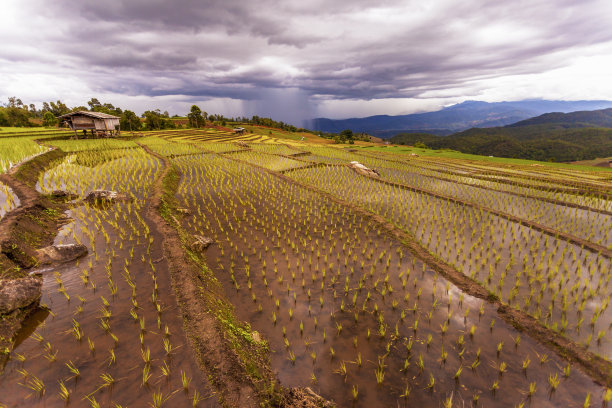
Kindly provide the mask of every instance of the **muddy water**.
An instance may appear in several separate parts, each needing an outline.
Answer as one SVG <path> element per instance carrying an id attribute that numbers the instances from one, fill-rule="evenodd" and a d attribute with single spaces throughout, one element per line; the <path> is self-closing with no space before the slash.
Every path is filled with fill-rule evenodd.
<path id="1" fill-rule="evenodd" d="M 478 281 L 505 301 L 524 310 L 552 328 L 561 331 L 566 324 L 564 334 L 573 340 L 587 344 L 590 350 L 607 357 L 612 356 L 612 345 L 607 336 L 612 313 L 607 304 L 610 294 L 608 282 L 612 267 L 608 259 L 574 245 L 493 215 L 426 195 L 388 186 L 359 176 L 347 169 L 334 167 L 293 171 L 287 175 L 321 187 L 342 198 L 359 204 L 381 215 L 410 232 L 430 251 Z M 511 298 L 512 291 L 517 294 Z"/>
<path id="2" fill-rule="evenodd" d="M 192 406 L 197 391 L 200 406 L 218 406 L 217 400 L 191 356 L 182 327 L 182 322 L 171 287 L 167 264 L 161 248 L 162 238 L 151 222 L 144 217 L 148 190 L 159 167 L 158 162 L 138 160 L 139 156 L 132 156 L 132 160 L 104 164 L 86 181 L 97 188 L 116 186 L 118 174 L 127 177 L 117 190 L 133 194 L 133 200 L 104 207 L 81 205 L 68 212 L 75 221 L 63 227 L 56 239 L 56 244 L 80 242 L 88 246 L 89 253 L 85 258 L 44 272 L 43 297 L 41 302 L 49 308 L 49 315 L 30 333 L 20 336 L 0 381 L 0 403 L 10 407 L 27 406 L 61 407 L 66 405 L 60 394 L 60 383 L 64 384 L 70 394 L 69 406 L 89 406 L 88 397 L 95 400 L 102 406 L 150 406 L 157 398 L 166 402 L 163 406 Z M 49 188 L 67 187 L 70 192 L 86 194 L 88 190 L 79 188 L 86 184 L 64 180 L 45 184 Z M 44 394 L 33 390 L 35 379 L 39 379 L 45 386 Z M 58 181 L 53 168 L 43 179 Z M 74 327 L 76 321 L 83 338 L 78 341 Z M 183 386 L 182 375 L 190 379 L 186 391 Z M 69 370 L 68 363 L 79 370 L 78 376 Z M 107 382 L 101 377 L 107 373 L 113 380 Z M 147 368 L 150 376 L 143 382 Z"/>
<path id="3" fill-rule="evenodd" d="M 407 250 L 349 210 L 251 167 L 220 158 L 194 156 L 173 159 L 184 174 L 177 196 L 192 213 L 184 225 L 194 233 L 213 237 L 217 243 L 206 251 L 208 262 L 235 305 L 238 317 L 247 321 L 270 342 L 273 368 L 285 386 L 310 386 L 342 406 L 439 406 L 451 396 L 455 406 L 470 405 L 474 395 L 478 395 L 481 406 L 513 406 L 523 401 L 539 407 L 580 406 L 590 391 L 595 405 L 600 403 L 602 389 L 574 368 L 568 379 L 562 379 L 565 363 L 525 335 L 515 344 L 518 333 L 502 321 L 488 304 L 461 293 L 427 266 L 409 256 Z M 549 396 L 548 376 L 556 374 L 562 381 L 556 391 Z M 381 368 L 384 378 L 378 386 L 375 371 Z M 529 383 L 537 384 L 535 394 L 528 398 Z M 528 358 L 532 361 L 526 371 L 522 370 L 523 361 Z M 500 376 L 499 366 L 503 361 L 508 367 Z M 497 380 L 500 388 L 494 394 L 490 389 Z M 461 366 L 463 371 L 456 382 L 454 375 Z M 479 353 L 478 367 L 471 368 Z M 474 325 L 474 336 L 468 334 Z M 429 387 L 432 375 L 435 383 Z"/>
<path id="4" fill-rule="evenodd" d="M 0 219 L 3 218 L 6 213 L 16 208 L 20 205 L 20 201 L 18 197 L 14 193 L 11 188 L 0 182 Z"/>

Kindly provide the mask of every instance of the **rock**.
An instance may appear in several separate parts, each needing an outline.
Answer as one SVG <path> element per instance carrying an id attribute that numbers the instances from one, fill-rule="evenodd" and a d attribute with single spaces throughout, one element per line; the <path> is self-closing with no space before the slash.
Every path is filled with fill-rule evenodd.
<path id="1" fill-rule="evenodd" d="M 61 190 L 56 190 L 52 192 L 51 195 L 56 198 L 64 198 L 69 196 L 69 193 L 65 191 Z"/>
<path id="2" fill-rule="evenodd" d="M 205 250 L 209 246 L 215 241 L 211 238 L 205 237 L 195 235 L 197 236 L 194 236 L 195 241 L 192 243 L 191 247 L 196 250 L 201 251 Z"/>
<path id="3" fill-rule="evenodd" d="M 36 277 L 26 277 L 21 279 L 9 280 L 0 280 L 0 314 L 6 314 L 18 309 L 28 306 L 35 302 L 38 302 L 41 296 L 42 290 L 42 280 Z"/>
<path id="4" fill-rule="evenodd" d="M 260 334 L 256 331 L 254 331 L 250 334 L 252 334 L 252 337 L 255 342 L 261 342 L 261 338 Z"/>
<path id="5" fill-rule="evenodd" d="M 62 190 L 56 190 L 51 193 L 51 195 L 53 198 L 62 200 L 67 201 L 73 200 L 78 198 L 78 195 L 73 194 Z"/>
<path id="6" fill-rule="evenodd" d="M 379 178 L 380 176 L 377 170 L 375 170 L 371 169 L 356 161 L 351 161 L 353 162 L 350 162 L 349 166 L 359 173 L 367 176 Z"/>
<path id="7" fill-rule="evenodd" d="M 326 400 L 314 392 L 310 387 L 300 388 L 295 387 L 288 390 L 287 400 L 285 406 L 289 407 L 312 408 L 331 408 L 337 406 L 332 402 Z"/>
<path id="8" fill-rule="evenodd" d="M 85 200 L 91 202 L 113 202 L 119 200 L 126 199 L 126 195 L 115 191 L 105 190 L 93 190 L 86 196 Z"/>
<path id="9" fill-rule="evenodd" d="M 43 248 L 36 251 L 37 260 L 42 264 L 47 264 L 57 262 L 68 262 L 79 258 L 86 255 L 88 251 L 86 246 L 81 244 L 70 244 L 66 245 L 54 245 Z"/>

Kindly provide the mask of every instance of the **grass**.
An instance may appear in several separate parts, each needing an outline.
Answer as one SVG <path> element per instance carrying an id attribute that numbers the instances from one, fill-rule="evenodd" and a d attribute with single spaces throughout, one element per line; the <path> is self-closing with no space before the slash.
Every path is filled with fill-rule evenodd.
<path id="1" fill-rule="evenodd" d="M 8 127 L 2 126 L 0 129 L 0 137 L 2 137 L 2 133 L 33 133 L 42 132 L 55 131 L 62 130 L 55 127 Z"/>

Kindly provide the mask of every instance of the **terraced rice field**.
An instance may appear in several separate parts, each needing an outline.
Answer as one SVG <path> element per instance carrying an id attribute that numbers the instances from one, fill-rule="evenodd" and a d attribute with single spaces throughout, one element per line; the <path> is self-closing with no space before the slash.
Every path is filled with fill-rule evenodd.
<path id="1" fill-rule="evenodd" d="M 610 374 L 612 313 L 609 309 L 612 241 L 612 172 L 593 172 L 537 166 L 499 165 L 331 147 L 295 142 L 288 144 L 262 135 L 235 136 L 217 129 L 154 132 L 135 140 L 52 140 L 47 143 L 66 153 L 39 176 L 36 187 L 43 195 L 61 189 L 76 195 L 69 212 L 72 222 L 61 228 L 56 243 L 83 243 L 90 249 L 87 257 L 44 274 L 44 299 L 48 315 L 18 340 L 0 379 L 0 403 L 15 407 L 22 401 L 41 406 L 116 404 L 135 406 L 163 401 L 169 406 L 213 406 L 226 397 L 223 387 L 201 372 L 184 332 L 162 247 L 165 236 L 147 217 L 154 184 L 168 168 L 178 171 L 175 187 L 164 200 L 176 201 L 179 209 L 169 217 L 183 236 L 209 236 L 215 243 L 203 251 L 206 267 L 220 289 L 219 295 L 233 304 L 236 320 L 249 323 L 237 331 L 254 343 L 258 335 L 268 344 L 270 368 L 284 387 L 308 387 L 339 406 L 469 406 L 604 407 L 612 398 Z M 80 200 L 93 189 L 112 189 L 128 198 L 104 207 Z M 379 177 L 362 175 L 347 165 L 354 160 L 378 171 Z M 5 197 L 0 207 L 14 208 Z"/>

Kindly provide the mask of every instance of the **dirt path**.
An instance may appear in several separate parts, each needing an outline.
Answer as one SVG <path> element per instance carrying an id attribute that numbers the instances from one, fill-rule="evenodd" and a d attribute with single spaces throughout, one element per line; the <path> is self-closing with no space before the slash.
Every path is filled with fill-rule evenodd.
<path id="1" fill-rule="evenodd" d="M 310 185 L 306 184 L 284 175 L 230 156 L 225 156 L 219 155 L 247 165 L 255 167 L 285 181 L 322 195 L 330 200 L 348 208 L 362 216 L 373 221 L 382 228 L 391 236 L 404 244 L 412 253 L 448 279 L 464 292 L 472 296 L 485 300 L 497 308 L 499 315 L 518 330 L 526 333 L 550 349 L 561 357 L 574 363 L 597 383 L 612 389 L 612 363 L 584 349 L 584 347 L 551 330 L 540 324 L 537 320 L 521 310 L 514 309 L 503 303 L 495 296 L 490 295 L 486 289 L 464 274 L 439 259 L 424 248 L 409 234 L 400 228 L 395 226 L 384 218 L 350 202 L 337 198 L 331 194 Z"/>
<path id="2" fill-rule="evenodd" d="M 1 250 L 0 257 L 4 257 L 0 262 L 5 269 L 9 269 L 6 259 L 22 269 L 19 274 L 26 274 L 23 270 L 36 265 L 35 250 L 51 244 L 57 232 L 58 228 L 66 222 L 66 218 L 64 214 L 65 205 L 42 195 L 35 190 L 34 185 L 39 175 L 51 161 L 63 157 L 64 153 L 54 149 L 36 156 L 12 168 L 8 173 L 0 174 L 0 181 L 10 187 L 20 200 L 20 206 L 7 213 L 0 221 L 0 242 Z M 34 180 L 32 184 L 28 184 L 27 180 Z"/>
<path id="3" fill-rule="evenodd" d="M 267 363 L 261 363 L 259 368 L 263 373 L 263 383 L 256 384 L 245 370 L 234 350 L 227 345 L 230 340 L 219 324 L 205 298 L 212 297 L 218 302 L 223 296 L 222 292 L 206 286 L 201 273 L 188 259 L 185 248 L 178 231 L 161 216 L 164 197 L 164 181 L 173 167 L 169 158 L 156 153 L 146 146 L 139 144 L 146 152 L 162 161 L 164 165 L 164 170 L 155 183 L 147 215 L 155 224 L 164 237 L 164 254 L 169 264 L 172 283 L 182 315 L 185 332 L 202 371 L 221 395 L 221 402 L 224 406 L 241 407 L 275 406 L 289 408 L 304 408 L 331 407 L 332 405 L 307 388 L 295 388 L 271 387 L 264 382 L 278 383 Z M 178 220 L 171 216 L 178 226 Z M 267 388 L 262 391 L 262 385 Z"/>
<path id="4" fill-rule="evenodd" d="M 171 279 L 184 322 L 184 328 L 200 367 L 221 395 L 224 405 L 238 407 L 259 407 L 259 399 L 255 387 L 244 380 L 240 381 L 236 370 L 240 365 L 232 351 L 228 350 L 217 326 L 216 319 L 207 312 L 209 308 L 202 300 L 201 292 L 203 289 L 199 274 L 191 263 L 187 261 L 178 232 L 164 220 L 160 214 L 163 194 L 163 181 L 171 169 L 171 164 L 169 159 L 154 152 L 146 146 L 140 145 L 146 152 L 162 161 L 164 166 L 163 172 L 155 182 L 153 194 L 150 198 L 150 205 L 146 215 L 155 223 L 164 238 L 164 255 L 169 263 Z"/>
<path id="5" fill-rule="evenodd" d="M 7 173 L 0 174 L 0 182 L 10 187 L 20 200 L 20 206 L 7 213 L 0 221 L 0 243 L 9 238 L 11 230 L 13 226 L 21 216 L 34 206 L 41 196 L 36 190 L 24 182 L 15 177 L 16 173 L 30 160 L 19 163 L 11 168 Z M 34 158 L 49 154 L 51 152 L 45 152 L 30 159 L 33 160 Z"/>

